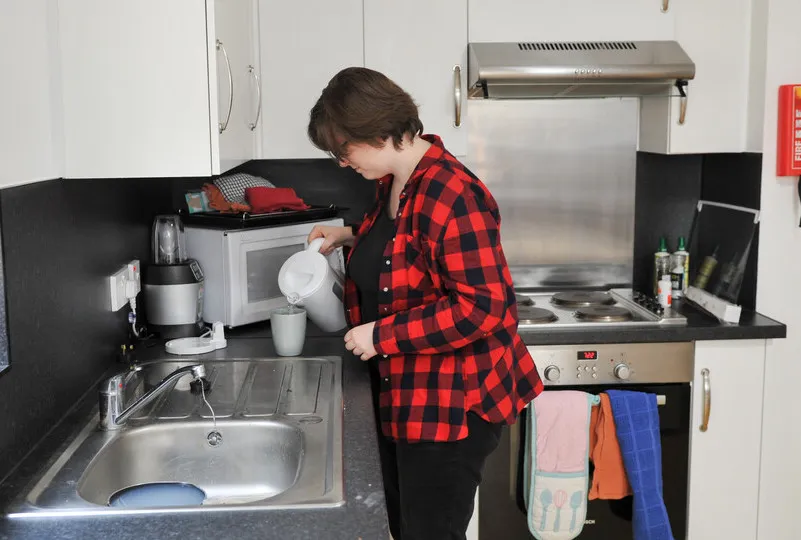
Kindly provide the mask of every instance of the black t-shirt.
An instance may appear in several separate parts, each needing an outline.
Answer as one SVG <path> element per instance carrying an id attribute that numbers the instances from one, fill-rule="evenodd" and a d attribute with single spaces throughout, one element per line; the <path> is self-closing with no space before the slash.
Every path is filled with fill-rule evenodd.
<path id="1" fill-rule="evenodd" d="M 349 273 L 357 287 L 362 323 L 368 323 L 378 319 L 379 279 L 384 250 L 394 234 L 394 221 L 388 216 L 384 207 L 366 236 L 360 240 L 357 247 L 351 255 L 348 267 Z"/>

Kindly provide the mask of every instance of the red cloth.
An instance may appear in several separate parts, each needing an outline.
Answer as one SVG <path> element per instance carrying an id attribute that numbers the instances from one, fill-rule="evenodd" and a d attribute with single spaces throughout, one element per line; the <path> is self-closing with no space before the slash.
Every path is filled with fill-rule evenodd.
<path id="1" fill-rule="evenodd" d="M 246 188 L 245 193 L 246 199 L 251 206 L 253 213 L 264 213 L 273 212 L 281 210 L 302 210 L 310 208 L 296 194 L 292 188 L 274 188 L 261 186 Z"/>

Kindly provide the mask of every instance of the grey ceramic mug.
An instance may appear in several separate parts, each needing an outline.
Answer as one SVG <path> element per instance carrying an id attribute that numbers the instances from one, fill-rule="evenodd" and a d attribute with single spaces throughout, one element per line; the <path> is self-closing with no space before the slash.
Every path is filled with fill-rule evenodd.
<path id="1" fill-rule="evenodd" d="M 297 356 L 301 354 L 305 340 L 307 314 L 304 309 L 297 307 L 291 307 L 287 306 L 272 311 L 270 317 L 273 341 L 277 354 L 281 356 Z"/>

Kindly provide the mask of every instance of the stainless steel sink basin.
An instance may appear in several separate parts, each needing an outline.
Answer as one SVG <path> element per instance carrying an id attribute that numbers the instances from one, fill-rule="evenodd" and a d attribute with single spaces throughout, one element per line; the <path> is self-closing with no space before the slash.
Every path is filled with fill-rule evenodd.
<path id="1" fill-rule="evenodd" d="M 298 477 L 303 459 L 303 435 L 302 430 L 284 423 L 265 421 L 220 423 L 216 429 L 223 435 L 223 443 L 217 446 L 208 445 L 206 438 L 210 422 L 183 422 L 176 426 L 162 424 L 131 430 L 111 442 L 92 462 L 78 485 L 78 494 L 87 501 L 100 505 L 107 505 L 114 494 L 132 486 L 155 483 L 175 482 L 188 483 L 200 488 L 206 495 L 205 504 L 228 504 L 258 501 L 272 497 L 291 488 Z M 136 464 L 121 467 L 120 464 Z"/>
<path id="2" fill-rule="evenodd" d="M 343 503 L 341 359 L 336 357 L 279 359 L 250 359 L 203 362 L 212 389 L 205 395 L 216 416 L 216 430 L 222 437 L 222 443 L 208 435 L 215 429 L 211 414 L 202 397 L 179 382 L 117 431 L 99 430 L 97 414 L 93 415 L 79 434 L 51 462 L 7 511 L 10 518 L 108 514 L 219 511 L 337 506 Z M 186 483 L 202 490 L 206 497 L 201 505 L 175 506 L 164 503 L 133 507 L 110 506 L 113 495 L 133 487 L 168 483 Z M 131 401 L 166 374 L 187 363 L 163 362 L 150 364 L 128 382 L 125 398 Z"/>

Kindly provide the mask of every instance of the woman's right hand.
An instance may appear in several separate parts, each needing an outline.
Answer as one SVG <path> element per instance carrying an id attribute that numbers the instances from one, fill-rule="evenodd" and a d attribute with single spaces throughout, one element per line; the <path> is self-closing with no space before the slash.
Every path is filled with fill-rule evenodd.
<path id="1" fill-rule="evenodd" d="M 324 238 L 324 241 L 320 249 L 320 253 L 327 255 L 337 248 L 344 246 L 353 246 L 354 237 L 351 227 L 344 227 L 315 225 L 309 235 L 307 239 L 309 243 L 318 238 Z"/>

